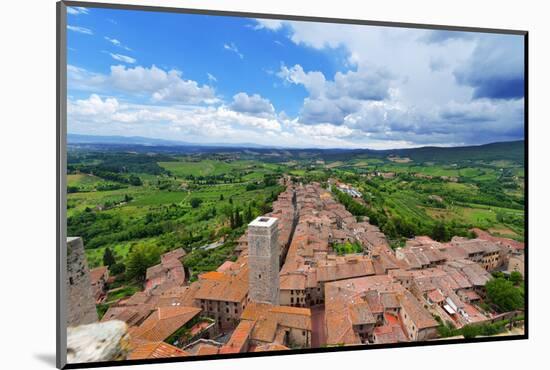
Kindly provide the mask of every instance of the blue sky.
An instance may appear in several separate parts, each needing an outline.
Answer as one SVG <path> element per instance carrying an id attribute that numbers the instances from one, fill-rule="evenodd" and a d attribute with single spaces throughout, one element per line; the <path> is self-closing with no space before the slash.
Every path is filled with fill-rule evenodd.
<path id="1" fill-rule="evenodd" d="M 198 15 L 88 8 L 68 8 L 68 128 L 71 133 L 102 135 L 142 136 L 202 143 L 244 143 L 296 147 L 350 147 L 391 148 L 430 145 L 463 145 L 523 139 L 523 40 L 521 36 L 284 21 Z"/>

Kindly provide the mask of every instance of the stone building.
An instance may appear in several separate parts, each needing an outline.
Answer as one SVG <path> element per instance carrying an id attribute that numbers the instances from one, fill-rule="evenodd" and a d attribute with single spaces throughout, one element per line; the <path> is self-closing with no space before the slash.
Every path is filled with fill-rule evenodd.
<path id="1" fill-rule="evenodd" d="M 521 254 L 517 255 L 512 255 L 509 259 L 507 269 L 510 273 L 515 271 L 521 273 L 522 276 L 524 276 L 524 271 L 525 259 L 524 254 Z"/>
<path id="2" fill-rule="evenodd" d="M 109 271 L 107 266 L 101 266 L 90 271 L 90 276 L 93 293 L 95 300 L 96 298 L 96 303 L 101 303 L 106 296 L 107 290 L 107 281 L 109 278 Z"/>
<path id="3" fill-rule="evenodd" d="M 309 308 L 302 308 L 272 305 L 271 304 L 250 302 L 246 308 L 242 315 L 240 324 L 234 332 L 222 352 L 227 353 L 232 353 L 241 352 L 245 347 L 249 350 L 256 347 L 273 344 L 280 346 L 296 348 L 307 348 L 311 347 L 312 326 L 311 323 L 311 312 Z"/>
<path id="4" fill-rule="evenodd" d="M 98 317 L 96 309 L 90 274 L 84 250 L 83 240 L 79 237 L 67 237 L 67 263 L 66 282 L 67 326 L 69 327 L 93 323 L 98 321 Z"/>
<path id="5" fill-rule="evenodd" d="M 248 280 L 246 276 L 248 273 L 248 269 L 245 265 L 241 270 L 236 273 L 232 273 L 208 272 L 199 276 L 199 282 L 193 283 L 199 287 L 194 294 L 195 304 L 203 310 L 203 315 L 215 320 L 218 328 L 223 331 L 232 329 L 237 325 L 241 315 L 247 304 L 248 288 Z"/>
<path id="6" fill-rule="evenodd" d="M 280 249 L 278 243 L 278 219 L 271 217 L 259 217 L 250 223 L 248 228 L 249 248 L 249 299 L 254 302 L 269 303 L 275 305 L 279 304 L 279 257 Z"/>

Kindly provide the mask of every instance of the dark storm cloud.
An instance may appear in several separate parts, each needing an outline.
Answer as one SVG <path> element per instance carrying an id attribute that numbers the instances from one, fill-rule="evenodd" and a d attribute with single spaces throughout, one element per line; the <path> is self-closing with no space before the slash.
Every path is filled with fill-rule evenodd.
<path id="1" fill-rule="evenodd" d="M 514 35 L 504 36 L 485 35 L 480 38 L 470 58 L 459 68 L 453 72 L 458 83 L 474 88 L 473 99 L 485 98 L 496 99 L 516 99 L 524 97 L 524 52 L 523 37 Z"/>

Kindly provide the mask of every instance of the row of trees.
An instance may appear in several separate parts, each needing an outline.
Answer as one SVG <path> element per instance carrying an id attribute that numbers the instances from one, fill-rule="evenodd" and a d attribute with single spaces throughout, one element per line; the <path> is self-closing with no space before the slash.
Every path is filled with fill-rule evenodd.
<path id="1" fill-rule="evenodd" d="M 131 247 L 126 259 L 126 263 L 121 262 L 117 262 L 117 259 L 112 251 L 109 247 L 105 248 L 103 256 L 103 265 L 108 267 L 112 275 L 120 275 L 124 273 L 121 280 L 134 281 L 141 283 L 145 280 L 146 272 L 148 268 L 160 262 L 160 258 L 161 252 L 159 246 L 140 244 Z"/>

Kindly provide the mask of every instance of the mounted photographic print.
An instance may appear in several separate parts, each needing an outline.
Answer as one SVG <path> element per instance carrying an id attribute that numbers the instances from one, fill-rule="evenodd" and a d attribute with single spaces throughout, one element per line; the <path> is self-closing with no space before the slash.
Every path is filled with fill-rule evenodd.
<path id="1" fill-rule="evenodd" d="M 58 367 L 73 368 L 443 344 L 527 338 L 527 32 L 321 18 L 76 2 L 58 2 Z"/>

